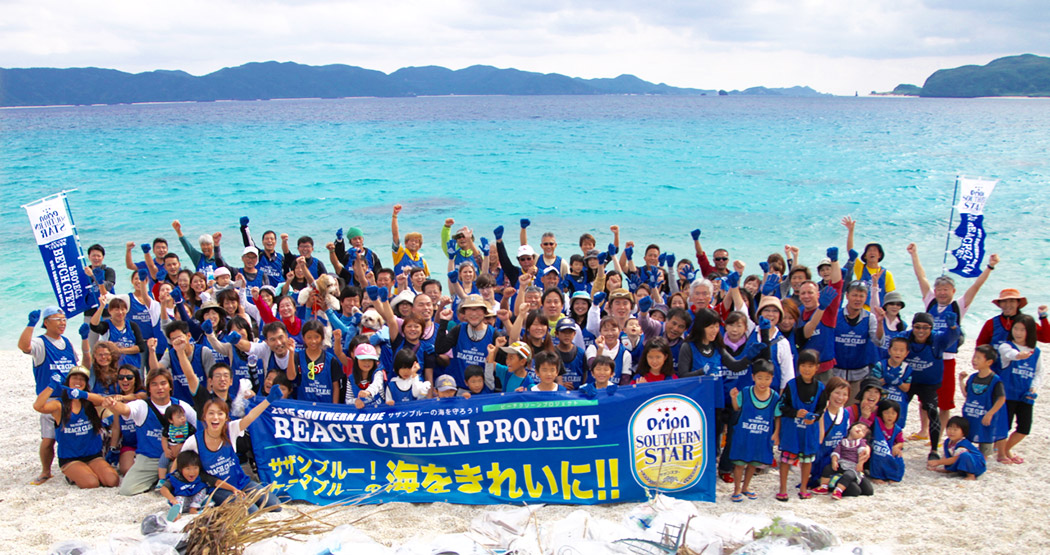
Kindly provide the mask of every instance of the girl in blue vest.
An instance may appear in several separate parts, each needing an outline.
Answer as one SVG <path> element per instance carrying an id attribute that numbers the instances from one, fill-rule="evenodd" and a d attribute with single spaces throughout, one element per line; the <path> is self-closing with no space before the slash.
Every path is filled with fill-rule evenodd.
<path id="1" fill-rule="evenodd" d="M 119 480 L 117 472 L 105 459 L 102 452 L 103 423 L 95 407 L 102 404 L 104 397 L 86 392 L 91 373 L 82 366 L 74 366 L 64 380 L 59 373 L 53 375 L 51 381 L 39 394 L 33 405 L 36 411 L 52 417 L 56 423 L 57 453 L 61 470 L 66 477 L 82 489 L 118 486 Z M 59 392 L 59 397 L 52 398 L 53 392 Z"/>
<path id="2" fill-rule="evenodd" d="M 757 360 L 752 367 L 752 380 L 755 384 L 739 391 L 735 388 L 730 390 L 730 397 L 733 410 L 739 413 L 739 417 L 733 425 L 732 442 L 727 442 L 726 449 L 733 464 L 734 493 L 732 497 L 732 502 L 740 502 L 745 496 L 752 500 L 757 498 L 757 494 L 751 490 L 750 483 L 758 467 L 771 465 L 773 461 L 773 445 L 778 442 L 780 419 L 774 417 L 780 396 L 770 388 L 774 378 L 773 364 L 765 360 Z"/>
<path id="3" fill-rule="evenodd" d="M 898 425 L 903 429 L 906 424 L 907 413 L 909 397 L 907 392 L 911 389 L 912 371 L 905 361 L 909 351 L 909 340 L 904 337 L 896 337 L 890 342 L 886 358 L 873 366 L 872 374 L 873 378 L 878 379 L 883 386 L 886 398 L 898 402 L 900 419 Z"/>
<path id="4" fill-rule="evenodd" d="M 342 374 L 342 366 L 331 351 L 324 349 L 324 326 L 316 320 L 310 320 L 303 325 L 302 332 L 305 348 L 295 352 L 295 365 L 293 381 L 297 384 L 295 398 L 300 401 L 326 403 L 337 403 L 339 398 L 339 379 Z"/>
<path id="5" fill-rule="evenodd" d="M 851 427 L 854 422 L 845 406 L 850 398 L 850 390 L 849 383 L 842 378 L 831 377 L 825 387 L 822 400 L 825 405 L 825 409 L 818 422 L 820 441 L 813 467 L 817 470 L 811 474 L 808 487 L 815 488 L 820 484 L 822 475 L 826 474 L 826 467 L 831 464 L 831 455 L 841 440 L 847 436 Z"/>
<path id="6" fill-rule="evenodd" d="M 104 396 L 117 394 L 119 390 L 118 383 L 118 365 L 117 360 L 119 356 L 115 355 L 116 346 L 107 341 L 98 341 L 91 352 L 91 369 L 92 377 L 90 391 Z M 136 373 L 140 371 L 132 365 L 123 365 L 134 368 Z"/>
<path id="7" fill-rule="evenodd" d="M 776 500 L 784 502 L 788 501 L 787 488 L 788 476 L 791 466 L 799 465 L 801 476 L 799 499 L 809 499 L 813 496 L 807 489 L 813 462 L 816 458 L 820 444 L 820 430 L 818 421 L 825 407 L 826 401 L 823 397 L 824 385 L 815 379 L 819 364 L 820 353 L 810 350 L 804 350 L 799 354 L 798 377 L 789 381 L 782 393 L 776 414 L 780 421 L 780 490 L 776 496 Z"/>
<path id="8" fill-rule="evenodd" d="M 900 405 L 892 399 L 884 399 L 878 403 L 875 422 L 871 434 L 871 459 L 867 466 L 870 477 L 874 483 L 899 482 L 904 478 L 905 465 L 902 455 L 904 441 L 902 428 L 899 422 L 899 415 L 903 414 Z"/>
<path id="9" fill-rule="evenodd" d="M 1000 345 L 998 350 L 1002 363 L 1001 377 L 1005 386 L 1007 417 L 1007 428 L 1011 426 L 1016 418 L 1016 428 L 1006 441 L 1000 457 L 1010 459 L 1015 465 L 1025 462 L 1021 457 L 1013 455 L 1012 449 L 1031 432 L 1033 406 L 1041 381 L 1040 350 L 1036 345 L 1036 324 L 1033 317 L 1020 314 L 1013 324 L 1008 340 Z"/>
<path id="10" fill-rule="evenodd" d="M 352 370 L 349 377 L 345 398 L 346 404 L 354 404 L 358 409 L 379 407 L 384 404 L 384 390 L 385 374 L 379 363 L 379 356 L 377 351 L 371 344 L 364 342 L 354 347 L 352 362 Z"/>
<path id="11" fill-rule="evenodd" d="M 393 405 L 427 398 L 431 389 L 431 383 L 421 379 L 421 368 L 414 352 L 408 349 L 401 349 L 395 353 L 392 364 L 395 377 L 388 382 L 385 396 L 387 405 Z"/>
<path id="12" fill-rule="evenodd" d="M 487 355 L 487 346 L 493 342 L 495 329 L 484 321 L 488 308 L 481 295 L 468 295 L 458 307 L 461 322 L 448 329 L 449 323 L 453 314 L 452 309 L 447 307 L 440 312 L 438 329 L 435 341 L 435 354 L 440 355 L 451 351 L 452 359 L 444 373 L 453 377 L 459 389 L 466 389 L 464 372 L 467 365 L 484 366 Z M 550 342 L 548 334 L 546 342 Z"/>
<path id="13" fill-rule="evenodd" d="M 885 295 L 881 313 L 876 307 L 872 311 L 879 321 L 878 346 L 879 360 L 886 359 L 891 340 L 897 337 L 906 337 L 908 330 L 906 322 L 899 315 L 905 305 L 899 292 L 894 291 Z"/>
<path id="14" fill-rule="evenodd" d="M 143 364 L 141 355 L 145 344 L 138 326 L 135 322 L 126 319 L 129 305 L 128 297 L 124 295 L 112 295 L 107 300 L 109 319 L 105 322 L 101 321 L 103 310 L 96 310 L 90 320 L 91 329 L 99 335 L 101 339 L 110 341 L 114 345 L 116 352 L 120 357 L 119 364 L 130 364 L 138 368 Z"/>
<path id="15" fill-rule="evenodd" d="M 945 430 L 946 440 L 943 446 L 943 458 L 927 460 L 927 469 L 947 473 L 955 473 L 962 476 L 967 480 L 974 480 L 986 471 L 986 462 L 981 450 L 966 438 L 969 432 L 969 421 L 964 417 L 956 416 L 949 419 Z"/>
<path id="16" fill-rule="evenodd" d="M 182 450 L 197 452 L 201 460 L 201 470 L 214 480 L 211 484 L 213 498 L 218 505 L 239 493 L 251 493 L 263 486 L 243 473 L 235 447 L 238 438 L 244 435 L 248 428 L 272 403 L 282 399 L 281 387 L 272 387 L 269 395 L 241 419 L 231 421 L 229 417 L 229 408 L 223 400 L 209 400 L 203 407 L 203 415 L 196 434 L 184 443 Z M 256 504 L 249 508 L 249 513 L 254 513 L 257 509 L 279 505 L 279 501 L 272 491 L 258 499 Z"/>
<path id="17" fill-rule="evenodd" d="M 960 372 L 960 386 L 965 395 L 965 402 L 962 411 L 964 416 L 969 422 L 970 431 L 966 438 L 972 442 L 978 444 L 985 457 L 991 456 L 994 443 L 1000 453 L 999 462 L 1006 464 L 1013 463 L 1004 457 L 1004 442 L 1009 430 L 1004 407 L 1006 402 L 1005 389 L 999 377 L 993 372 L 992 367 L 997 359 L 996 351 L 989 345 L 982 345 L 975 348 L 972 363 L 977 372 L 965 378 L 965 372 Z"/>

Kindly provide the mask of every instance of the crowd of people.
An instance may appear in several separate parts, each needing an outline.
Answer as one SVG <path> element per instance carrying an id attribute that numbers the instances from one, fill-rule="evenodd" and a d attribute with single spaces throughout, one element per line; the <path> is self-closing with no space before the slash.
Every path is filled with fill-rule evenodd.
<path id="1" fill-rule="evenodd" d="M 775 499 L 787 502 L 792 467 L 799 470 L 798 497 L 872 495 L 876 484 L 904 479 L 903 428 L 912 404 L 922 425 L 908 440 L 929 441 L 928 468 L 976 479 L 993 457 L 1000 464 L 1024 464 L 1014 449 L 1032 429 L 1032 409 L 1042 378 L 1038 342 L 1050 341 L 1047 306 L 1038 307 L 1038 319 L 1022 312 L 1028 301 L 1017 289 L 1004 289 L 992 300 L 1002 312 L 983 324 L 972 361 L 956 367 L 963 318 L 1001 259 L 991 254 L 982 274 L 960 295 L 952 277 L 927 278 L 914 243 L 905 246 L 922 296 L 906 302 L 918 307 L 908 319 L 893 273 L 881 265 L 885 247 L 872 241 L 855 251 L 856 221 L 844 217 L 846 260 L 833 245 L 808 267 L 795 246 L 769 255 L 753 274 L 724 247 L 707 253 L 700 228 L 691 231 L 694 259 L 625 240 L 615 224 L 605 249 L 591 232 L 579 236 L 578 248 L 560 249 L 554 233 L 541 233 L 538 252 L 529 241 L 530 220 L 520 219 L 516 246 L 498 226 L 489 240 L 448 217 L 440 231 L 441 261 L 423 259 L 421 232 L 399 233 L 397 204 L 392 211 L 390 257 L 380 255 L 359 228 L 339 229 L 325 247 L 327 261 L 316 256 L 314 238 L 299 236 L 292 253 L 288 234 L 266 230 L 256 242 L 247 217 L 240 218 L 239 261 L 221 251 L 222 233 L 202 234 L 194 244 L 171 222 L 185 256 L 177 255 L 164 237 L 124 250 L 126 274 L 105 265 L 105 248 L 93 244 L 87 252 L 99 307 L 85 314 L 78 346 L 66 336 L 67 315 L 54 306 L 31 313 L 17 346 L 32 357 L 41 427 L 39 484 L 50 478 L 56 447 L 62 474 L 78 487 L 118 487 L 123 496 L 158 490 L 178 513 L 196 511 L 211 497 L 218 502 L 261 486 L 252 476 L 250 425 L 277 398 L 353 405 L 360 410 L 436 397 L 473 396 L 503 391 L 563 391 L 591 397 L 600 389 L 675 379 L 708 379 L 719 389 L 715 407 L 719 477 L 734 484 L 733 502 L 757 498 L 754 476 L 773 466 L 780 477 Z M 966 402 L 954 416 L 957 384 Z M 273 494 L 261 497 L 259 506 L 278 503 Z"/>

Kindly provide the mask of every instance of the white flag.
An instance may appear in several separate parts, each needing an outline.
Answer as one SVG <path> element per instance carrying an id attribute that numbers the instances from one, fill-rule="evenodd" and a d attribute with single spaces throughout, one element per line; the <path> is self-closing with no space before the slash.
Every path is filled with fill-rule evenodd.
<path id="1" fill-rule="evenodd" d="M 958 180 L 960 197 L 960 201 L 956 208 L 963 214 L 983 215 L 983 211 L 986 203 L 994 188 L 999 180 L 984 180 L 959 177 Z"/>

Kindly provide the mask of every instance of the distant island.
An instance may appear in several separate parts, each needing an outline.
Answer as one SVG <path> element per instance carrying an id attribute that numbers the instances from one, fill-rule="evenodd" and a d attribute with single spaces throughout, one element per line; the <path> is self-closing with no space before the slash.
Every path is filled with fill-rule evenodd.
<path id="1" fill-rule="evenodd" d="M 878 93 L 872 90 L 872 95 L 912 96 L 950 98 L 1000 97 L 1005 96 L 1040 97 L 1050 97 L 1050 58 L 1029 54 L 996 59 L 984 66 L 969 65 L 951 69 L 938 70 L 929 76 L 922 87 L 906 84 L 899 85 L 891 92 Z"/>
<path id="2" fill-rule="evenodd" d="M 648 82 L 631 75 L 621 75 L 615 78 L 583 79 L 552 73 L 547 74 L 477 65 L 458 70 L 435 66 L 402 68 L 390 74 L 348 65 L 311 66 L 290 62 L 252 62 L 197 77 L 182 71 L 159 70 L 135 74 L 100 68 L 38 68 L 0 69 L 0 106 L 42 106 L 233 100 L 255 100 L 301 98 L 396 97 L 460 95 L 707 95 L 824 96 L 810 87 L 773 88 L 756 87 L 740 91 L 725 91 L 684 88 Z"/>

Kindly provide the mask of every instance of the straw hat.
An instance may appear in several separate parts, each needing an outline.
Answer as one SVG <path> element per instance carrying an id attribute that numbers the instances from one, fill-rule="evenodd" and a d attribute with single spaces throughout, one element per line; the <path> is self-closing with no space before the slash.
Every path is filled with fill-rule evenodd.
<path id="1" fill-rule="evenodd" d="M 756 310 L 756 314 L 760 314 L 764 308 L 770 306 L 774 306 L 780 313 L 783 317 L 783 307 L 780 299 L 770 295 L 764 295 L 758 305 Z"/>
<path id="2" fill-rule="evenodd" d="M 488 310 L 488 306 L 481 295 L 477 294 L 470 294 L 459 304 L 458 311 L 461 312 L 470 308 L 480 308 Z"/>

